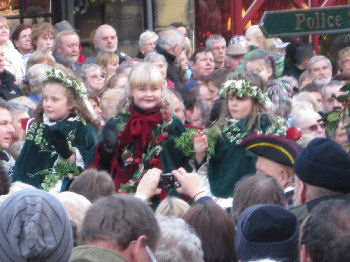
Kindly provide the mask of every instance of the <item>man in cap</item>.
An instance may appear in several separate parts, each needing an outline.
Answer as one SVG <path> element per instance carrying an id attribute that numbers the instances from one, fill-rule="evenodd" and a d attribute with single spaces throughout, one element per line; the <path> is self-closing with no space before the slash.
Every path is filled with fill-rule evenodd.
<path id="1" fill-rule="evenodd" d="M 287 200 L 289 205 L 292 205 L 292 200 L 294 180 L 295 176 L 293 170 L 293 165 L 296 158 L 301 150 L 301 147 L 293 141 L 285 138 L 273 135 L 253 135 L 243 140 L 241 144 L 245 149 L 250 151 L 257 155 L 257 159 L 256 166 L 257 172 L 269 175 L 275 178 L 281 185 L 284 188 Z"/>
<path id="2" fill-rule="evenodd" d="M 235 71 L 241 63 L 243 59 L 243 56 L 249 51 L 247 47 L 244 45 L 239 43 L 236 43 L 229 45 L 227 49 L 226 48 L 225 65 L 226 68 L 230 68 L 231 70 Z"/>
<path id="3" fill-rule="evenodd" d="M 235 247 L 239 260 L 243 262 L 269 258 L 278 261 L 295 262 L 299 261 L 298 252 L 298 245 L 299 227 L 297 219 L 294 214 L 280 206 L 276 205 L 253 205 L 244 210 L 238 219 L 235 240 Z"/>
<path id="4" fill-rule="evenodd" d="M 301 151 L 294 164 L 294 170 L 296 175 L 295 196 L 298 206 L 291 210 L 298 218 L 301 221 L 308 216 L 314 207 L 321 202 L 330 198 L 343 195 L 350 192 L 350 158 L 349 153 L 344 150 L 339 144 L 327 138 L 316 138 L 309 143 L 306 148 Z"/>

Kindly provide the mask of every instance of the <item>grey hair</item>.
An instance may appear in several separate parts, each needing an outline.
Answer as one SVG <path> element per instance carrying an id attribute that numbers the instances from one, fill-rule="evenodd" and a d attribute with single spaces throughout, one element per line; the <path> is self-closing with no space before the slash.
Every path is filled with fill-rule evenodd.
<path id="1" fill-rule="evenodd" d="M 328 87 L 333 86 L 339 86 L 339 88 L 344 85 L 343 84 L 341 81 L 335 80 L 333 80 L 326 85 L 322 87 L 321 91 L 321 95 L 324 99 L 325 95 L 325 92 Z"/>
<path id="2" fill-rule="evenodd" d="M 308 72 L 311 72 L 311 67 L 314 63 L 322 60 L 326 60 L 327 63 L 330 69 L 332 70 L 332 65 L 330 61 L 327 57 L 321 55 L 319 56 L 315 56 L 311 57 L 307 65 L 307 68 Z"/>
<path id="3" fill-rule="evenodd" d="M 226 41 L 224 37 L 220 35 L 219 35 L 214 34 L 210 36 L 206 41 L 206 47 L 211 49 L 214 42 L 219 42 L 217 41 L 224 42 L 225 42 L 225 46 L 226 45 Z"/>
<path id="4" fill-rule="evenodd" d="M 31 92 L 35 93 L 42 90 L 43 86 L 43 82 L 45 74 L 52 69 L 52 66 L 45 64 L 35 64 L 28 69 L 26 75 L 28 80 L 29 86 Z"/>
<path id="5" fill-rule="evenodd" d="M 100 25 L 96 30 L 95 34 L 94 39 L 98 41 L 99 39 L 100 41 L 99 36 L 99 34 L 102 29 L 109 28 L 113 29 L 116 33 L 117 36 L 117 32 L 116 30 L 113 26 L 106 24 L 102 24 L 104 25 Z"/>
<path id="6" fill-rule="evenodd" d="M 181 32 L 174 28 L 167 28 L 159 33 L 158 43 L 159 47 L 160 47 L 166 50 L 170 49 L 177 45 L 183 45 L 184 41 L 184 36 Z"/>
<path id="7" fill-rule="evenodd" d="M 183 219 L 174 217 L 169 217 L 158 215 L 156 217 L 161 230 L 161 236 L 158 242 L 157 248 L 155 254 L 156 257 L 159 262 L 203 262 L 203 252 L 201 244 L 201 240 L 196 235 L 192 227 L 186 223 Z"/>
<path id="8" fill-rule="evenodd" d="M 100 66 L 94 63 L 90 63 L 88 64 L 83 64 L 81 68 L 80 75 L 80 76 L 84 82 L 87 78 L 87 72 L 91 70 L 92 69 L 98 69 L 100 72 L 101 70 Z"/>
<path id="9" fill-rule="evenodd" d="M 148 30 L 147 30 L 140 35 L 138 44 L 140 49 L 144 47 L 144 42 L 151 38 L 155 37 L 158 41 L 158 36 L 155 32 Z"/>
<path id="10" fill-rule="evenodd" d="M 24 106 L 24 105 L 13 102 L 9 101 L 11 102 L 8 102 L 9 110 L 12 116 L 17 113 L 22 112 L 28 112 L 28 107 Z"/>
<path id="11" fill-rule="evenodd" d="M 168 67 L 168 64 L 164 56 L 155 51 L 153 51 L 146 55 L 146 56 L 144 60 L 145 62 L 149 62 L 151 63 L 155 61 L 160 61 L 158 60 L 163 61 Z"/>
<path id="12" fill-rule="evenodd" d="M 62 37 L 69 35 L 74 35 L 78 36 L 79 40 L 80 39 L 79 35 L 75 32 L 77 31 L 71 30 L 64 30 L 60 32 L 56 35 L 53 47 L 53 50 L 56 50 L 58 45 L 59 46 L 60 46 L 62 42 Z"/>

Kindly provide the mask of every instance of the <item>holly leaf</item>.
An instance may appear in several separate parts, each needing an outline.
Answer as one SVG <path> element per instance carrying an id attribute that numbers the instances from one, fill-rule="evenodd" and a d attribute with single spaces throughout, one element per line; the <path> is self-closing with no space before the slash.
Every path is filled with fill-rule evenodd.
<path id="1" fill-rule="evenodd" d="M 347 84 L 346 84 L 340 88 L 340 91 L 345 91 L 343 92 L 350 91 L 350 83 L 349 83 Z"/>
<path id="2" fill-rule="evenodd" d="M 331 111 L 333 112 L 330 112 L 326 114 L 325 115 L 326 120 L 324 120 L 328 123 L 335 122 L 335 121 L 339 121 L 340 117 L 340 112 L 336 111 Z"/>

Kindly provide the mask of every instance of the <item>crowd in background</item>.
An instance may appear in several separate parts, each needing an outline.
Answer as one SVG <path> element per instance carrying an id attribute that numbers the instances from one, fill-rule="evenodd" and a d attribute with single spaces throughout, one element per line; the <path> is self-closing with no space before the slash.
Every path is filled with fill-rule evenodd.
<path id="1" fill-rule="evenodd" d="M 312 44 L 300 40 L 290 43 L 277 38 L 266 38 L 257 25 L 250 26 L 243 35 L 233 37 L 227 42 L 223 36 L 212 34 L 203 46 L 193 50 L 185 24 L 175 23 L 157 32 L 147 30 L 140 35 L 137 55 L 133 57 L 119 50 L 117 30 L 110 25 L 104 24 L 91 33 L 91 43 L 95 52 L 89 56 L 83 54 L 79 34 L 66 20 L 54 25 L 44 22 L 31 25 L 20 24 L 11 33 L 6 18 L 0 18 L 0 261 L 266 261 L 314 261 L 346 261 L 350 259 L 349 202 L 347 195 L 350 191 L 349 116 L 343 114 L 333 132 L 326 132 L 323 115 L 332 112 L 341 113 L 347 104 L 336 97 L 348 94 L 342 87 L 350 81 L 350 47 L 344 47 L 335 55 L 336 66 L 324 55 L 316 55 Z"/>

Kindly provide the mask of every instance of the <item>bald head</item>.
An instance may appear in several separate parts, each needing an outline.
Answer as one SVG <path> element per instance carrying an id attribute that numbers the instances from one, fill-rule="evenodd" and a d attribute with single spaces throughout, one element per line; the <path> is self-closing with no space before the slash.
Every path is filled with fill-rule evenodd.
<path id="1" fill-rule="evenodd" d="M 115 52 L 117 50 L 118 40 L 117 36 L 116 31 L 113 27 L 107 24 L 106 24 L 99 26 L 96 31 L 94 42 L 95 46 L 103 51 L 111 52 Z"/>

